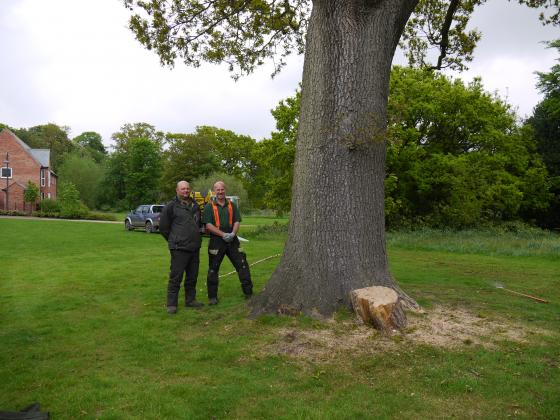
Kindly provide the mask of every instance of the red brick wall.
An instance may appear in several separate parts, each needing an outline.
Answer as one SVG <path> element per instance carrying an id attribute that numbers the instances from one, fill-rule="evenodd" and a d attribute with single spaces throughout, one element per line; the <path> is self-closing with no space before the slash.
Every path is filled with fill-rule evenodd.
<path id="1" fill-rule="evenodd" d="M 9 206 L 9 210 L 25 211 L 24 204 L 29 208 L 31 204 L 25 204 L 24 199 L 24 193 L 25 189 L 20 185 L 16 183 L 11 183 L 9 189 L 9 200 L 8 204 Z M 0 195 L 0 209 L 3 210 L 5 209 L 4 203 L 5 195 L 3 191 Z"/>
<path id="2" fill-rule="evenodd" d="M 40 192 L 44 193 L 45 199 L 49 198 L 49 193 L 51 194 L 50 199 L 56 199 L 57 195 L 57 177 L 47 168 L 45 168 L 45 186 L 40 188 Z M 50 175 L 50 187 L 49 184 L 49 173 Z"/>
<path id="3" fill-rule="evenodd" d="M 24 191 L 25 189 L 18 184 L 11 184 L 9 191 L 9 201 L 10 209 L 21 211 L 24 211 Z"/>
<path id="4" fill-rule="evenodd" d="M 40 187 L 40 165 L 17 140 L 14 134 L 5 129 L 0 132 L 0 166 L 6 166 L 3 162 L 6 158 L 6 152 L 9 152 L 9 165 L 12 169 L 12 178 L 8 179 L 9 186 L 16 181 L 25 186 L 30 181 Z M 10 188 L 9 205 L 10 210 L 16 208 L 23 211 L 23 193 L 19 187 L 20 193 L 16 193 Z M 0 192 L 0 209 L 4 209 L 5 192 Z M 6 188 L 6 178 L 0 178 L 0 189 Z M 46 180 L 48 186 L 48 177 Z"/>

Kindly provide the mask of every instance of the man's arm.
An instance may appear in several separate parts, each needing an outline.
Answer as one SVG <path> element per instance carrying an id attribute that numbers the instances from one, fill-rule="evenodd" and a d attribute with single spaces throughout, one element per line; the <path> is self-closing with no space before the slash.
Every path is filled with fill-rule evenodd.
<path id="1" fill-rule="evenodd" d="M 168 240 L 171 228 L 172 216 L 172 208 L 173 204 L 171 203 L 164 207 L 161 213 L 159 226 L 159 230 L 162 235 L 166 241 Z"/>
<path id="2" fill-rule="evenodd" d="M 200 207 L 198 206 L 197 202 L 193 200 L 193 208 L 194 212 L 193 216 L 196 224 L 200 231 L 203 227 L 203 224 Z"/>
<path id="3" fill-rule="evenodd" d="M 233 226 L 233 228 L 232 233 L 236 235 L 240 227 L 240 222 L 235 222 Z"/>
<path id="4" fill-rule="evenodd" d="M 207 231 L 217 236 L 222 237 L 226 234 L 223 232 L 211 223 L 207 222 L 205 226 Z"/>
<path id="5" fill-rule="evenodd" d="M 237 236 L 237 233 L 240 228 L 241 217 L 238 206 L 233 202 L 232 201 L 233 215 L 233 223 L 234 221 L 232 233 Z"/>

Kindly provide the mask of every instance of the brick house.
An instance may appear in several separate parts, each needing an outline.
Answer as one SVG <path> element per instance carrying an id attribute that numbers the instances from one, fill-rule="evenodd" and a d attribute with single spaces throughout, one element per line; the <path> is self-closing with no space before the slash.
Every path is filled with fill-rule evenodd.
<path id="1" fill-rule="evenodd" d="M 47 198 L 56 199 L 57 191 L 57 177 L 50 168 L 50 149 L 32 149 L 8 129 L 3 129 L 0 133 L 0 209 L 25 211 L 24 194 L 29 180 L 39 187 L 39 200 Z"/>

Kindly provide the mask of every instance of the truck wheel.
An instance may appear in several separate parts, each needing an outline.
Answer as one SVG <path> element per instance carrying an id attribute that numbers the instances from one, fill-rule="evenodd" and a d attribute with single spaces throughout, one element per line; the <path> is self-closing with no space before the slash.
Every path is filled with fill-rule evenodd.
<path id="1" fill-rule="evenodd" d="M 125 220 L 125 229 L 128 231 L 132 231 L 134 229 L 129 220 L 127 220 L 129 219 Z"/>
<path id="2" fill-rule="evenodd" d="M 149 221 L 147 221 L 145 225 L 145 231 L 148 233 L 152 233 L 154 232 L 154 228 L 152 223 Z"/>

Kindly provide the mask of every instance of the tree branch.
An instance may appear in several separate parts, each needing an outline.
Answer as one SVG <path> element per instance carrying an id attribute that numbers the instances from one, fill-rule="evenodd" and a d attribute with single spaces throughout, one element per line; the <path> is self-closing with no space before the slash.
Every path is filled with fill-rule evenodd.
<path id="1" fill-rule="evenodd" d="M 442 67 L 442 63 L 447 54 L 447 49 L 449 45 L 449 33 L 451 25 L 452 24 L 454 15 L 459 6 L 460 0 L 452 0 L 447 11 L 444 22 L 442 28 L 441 34 L 440 49 L 440 54 L 438 58 L 437 65 L 429 68 L 431 70 L 440 70 Z"/>

